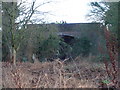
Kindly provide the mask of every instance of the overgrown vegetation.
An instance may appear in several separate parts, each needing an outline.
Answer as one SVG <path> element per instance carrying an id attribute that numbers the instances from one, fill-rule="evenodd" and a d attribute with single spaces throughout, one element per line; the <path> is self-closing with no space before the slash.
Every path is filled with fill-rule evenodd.
<path id="1" fill-rule="evenodd" d="M 103 50 L 100 45 L 102 45 L 101 42 L 98 47 L 100 55 L 96 56 L 94 56 L 90 54 L 92 50 L 91 47 L 91 41 L 92 40 L 87 37 L 87 33 L 83 33 L 85 37 L 75 38 L 75 42 L 72 45 L 67 43 L 57 35 L 58 31 L 58 30 L 55 26 L 43 24 L 43 26 L 37 26 L 33 27 L 32 28 L 33 23 L 29 25 L 28 23 L 32 22 L 31 18 L 35 11 L 34 4 L 35 6 L 35 2 L 31 2 L 33 3 L 28 11 L 29 12 L 27 16 L 25 16 L 23 20 L 16 24 L 15 19 L 16 21 L 17 15 L 18 15 L 22 13 L 25 14 L 25 12 L 17 13 L 14 7 L 18 8 L 15 3 L 10 3 L 10 5 L 13 5 L 12 9 L 5 6 L 3 9 L 5 15 L 6 13 L 7 17 L 3 23 L 3 29 L 5 30 L 3 33 L 3 48 L 2 46 L 3 52 L 3 56 L 2 61 L 10 61 L 10 64 L 9 62 L 0 62 L 3 63 L 2 69 L 3 67 L 3 87 L 8 88 L 21 88 L 25 87 L 30 88 L 66 88 L 89 88 L 87 87 L 94 88 L 120 88 L 119 84 L 120 82 L 118 77 L 119 71 L 120 70 L 118 66 L 118 51 L 119 45 L 118 47 L 117 29 L 118 25 L 117 27 L 118 20 L 117 22 L 115 21 L 118 16 L 114 15 L 115 14 L 117 13 L 117 10 L 114 11 L 114 7 L 115 9 L 119 7 L 119 3 L 100 3 L 94 2 L 90 4 L 94 7 L 96 7 L 94 11 L 91 13 L 95 14 L 99 14 L 97 19 L 102 20 L 104 24 L 102 25 L 103 29 L 102 33 L 104 37 L 101 38 L 103 38 L 105 42 L 102 42 L 104 46 Z M 27 61 L 32 61 L 35 63 L 31 63 Z M 63 25 L 68 25 L 65 23 L 63 23 Z M 9 56 L 10 57 L 6 58 L 8 54 Z M 25 8 L 23 8 L 23 11 L 25 11 Z M 111 15 L 111 12 L 115 12 Z M 42 62 L 36 62 L 37 60 Z M 97 8 L 99 10 L 96 12 Z M 27 27 L 28 25 L 32 27 Z M 95 34 L 90 34 L 91 36 Z M 54 62 L 49 62 L 51 60 Z M 34 58 L 33 60 L 33 56 L 34 54 Z M 12 61 L 13 64 L 11 64 Z M 102 15 L 100 14 L 103 13 Z M 92 32 L 95 33 L 97 32 Z M 22 63 L 25 62 L 27 63 Z M 87 85 L 85 84 L 88 83 Z"/>
<path id="2" fill-rule="evenodd" d="M 92 1 L 91 6 L 93 6 L 92 15 L 90 16 L 96 16 L 96 14 L 98 18 L 96 19 L 101 20 L 102 20 L 104 24 L 103 26 L 104 36 L 106 41 L 105 44 L 106 42 L 107 53 L 109 55 L 109 59 L 110 63 L 107 61 L 106 60 L 105 56 L 103 59 L 106 69 L 106 71 L 108 75 L 108 77 L 115 88 L 119 88 L 120 86 L 119 87 L 120 80 L 118 80 L 118 72 L 119 68 L 118 63 L 119 62 L 118 55 L 119 48 L 118 43 L 119 42 L 118 38 L 118 34 L 119 28 L 118 29 L 119 22 L 118 18 L 120 17 L 118 15 L 120 4 L 119 2 L 99 2 L 101 3 L 97 2 L 93 2 Z M 103 13 L 103 15 L 100 15 L 100 13 Z"/>
<path id="3" fill-rule="evenodd" d="M 59 55 L 59 50 L 58 52 L 59 48 L 59 44 L 60 40 L 58 36 L 52 35 L 50 34 L 48 38 L 45 40 L 44 39 L 42 43 L 41 40 L 38 45 L 38 49 L 37 47 L 35 52 L 40 60 L 44 58 L 45 59 L 46 58 L 47 59 L 51 59 L 49 58 L 53 59 L 52 58 L 54 59 L 55 55 L 57 56 L 58 53 Z M 56 57 L 56 58 L 57 58 L 58 57 Z"/>
<path id="4" fill-rule="evenodd" d="M 81 57 L 77 57 L 74 61 L 69 62 L 65 61 L 62 61 L 58 59 L 56 59 L 52 62 L 48 62 L 40 63 L 42 62 L 36 63 L 31 63 L 27 62 L 25 63 L 21 63 L 17 62 L 17 65 L 15 69 L 12 64 L 5 62 L 4 62 L 2 67 L 3 69 L 3 76 L 5 76 L 1 79 L 3 79 L 2 85 L 3 83 L 3 88 L 99 88 L 101 87 L 100 83 L 101 79 L 103 81 L 107 80 L 107 75 L 105 71 L 104 64 L 100 63 L 95 64 L 97 63 L 90 62 L 92 58 L 89 57 L 81 59 Z M 108 82 L 108 86 L 104 88 L 110 88 L 111 86 Z"/>
<path id="5" fill-rule="evenodd" d="M 84 57 L 84 56 L 88 56 L 90 52 L 91 47 L 90 42 L 90 40 L 86 37 L 82 37 L 80 38 L 76 38 L 76 42 L 75 43 L 72 47 L 73 51 L 72 50 L 72 55 L 75 57 L 81 55 Z"/>

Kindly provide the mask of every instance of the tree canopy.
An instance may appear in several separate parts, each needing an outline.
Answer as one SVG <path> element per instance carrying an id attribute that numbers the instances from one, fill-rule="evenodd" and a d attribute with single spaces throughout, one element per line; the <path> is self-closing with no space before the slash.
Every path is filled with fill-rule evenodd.
<path id="1" fill-rule="evenodd" d="M 118 22 L 120 17 L 118 13 L 120 9 L 119 10 L 120 6 L 120 2 L 91 2 L 90 4 L 92 7 L 92 9 L 88 15 L 90 19 L 91 19 L 95 22 L 100 22 L 105 24 L 103 25 L 108 25 L 108 26 L 111 32 L 112 31 L 116 37 L 117 34 L 118 32 Z"/>

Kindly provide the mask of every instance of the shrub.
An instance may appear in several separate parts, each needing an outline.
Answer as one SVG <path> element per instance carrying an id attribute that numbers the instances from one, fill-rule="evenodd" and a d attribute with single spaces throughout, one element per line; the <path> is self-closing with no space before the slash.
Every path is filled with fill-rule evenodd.
<path id="1" fill-rule="evenodd" d="M 106 42 L 106 45 L 105 45 L 107 49 L 107 51 L 106 51 L 108 55 L 109 59 L 107 60 L 107 59 L 104 55 L 103 58 L 106 70 L 107 75 L 108 73 L 108 79 L 109 77 L 111 84 L 112 82 L 112 86 L 114 86 L 116 88 L 120 87 L 118 84 L 119 84 L 118 73 L 119 70 L 118 65 L 118 40 L 117 39 L 110 31 L 105 25 L 104 27 L 103 31 L 104 29 L 104 34 Z M 103 54 L 104 54 L 104 52 L 100 52 Z M 109 63 L 108 61 L 109 60 Z"/>
<path id="2" fill-rule="evenodd" d="M 59 43 L 59 55 L 57 56 L 61 59 L 64 59 L 70 57 L 71 51 L 72 53 L 72 48 L 69 44 L 65 43 L 63 39 L 61 39 Z"/>
<path id="3" fill-rule="evenodd" d="M 106 71 L 108 75 L 108 76 L 113 84 L 114 84 L 114 85 L 117 89 L 119 87 L 118 83 L 119 85 L 118 74 L 118 70 L 119 72 L 118 65 L 118 42 L 117 38 L 113 35 L 107 27 L 104 27 L 104 31 L 106 42 L 107 51 L 110 58 L 110 65 L 106 60 L 105 63 Z M 104 60 L 106 59 L 105 57 Z"/>
<path id="4" fill-rule="evenodd" d="M 39 59 L 45 60 L 45 58 L 48 59 L 53 58 L 55 55 L 56 54 L 58 53 L 59 45 L 59 39 L 60 41 L 59 37 L 54 35 L 50 34 L 48 38 L 42 42 L 40 43 L 39 44 L 38 48 L 36 48 L 36 53 Z"/>
<path id="5" fill-rule="evenodd" d="M 75 57 L 81 54 L 83 56 L 88 56 L 88 55 L 90 51 L 91 45 L 90 46 L 90 41 L 87 37 L 84 37 L 76 39 L 76 41 L 74 45 L 71 47 L 73 48 L 72 55 Z"/>
<path id="6" fill-rule="evenodd" d="M 97 63 L 100 62 L 104 62 L 103 58 L 106 58 L 106 61 L 109 61 L 110 59 L 109 55 L 107 54 L 101 54 L 97 55 L 94 59 L 93 57 L 92 61 Z"/>

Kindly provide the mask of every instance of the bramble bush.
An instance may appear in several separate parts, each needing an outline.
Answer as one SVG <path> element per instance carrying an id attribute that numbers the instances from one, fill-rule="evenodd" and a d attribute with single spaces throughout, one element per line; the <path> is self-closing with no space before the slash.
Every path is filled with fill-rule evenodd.
<path id="1" fill-rule="evenodd" d="M 118 84 L 119 83 L 118 78 L 118 70 L 119 72 L 118 65 L 118 42 L 116 37 L 114 36 L 113 35 L 110 31 L 110 30 L 105 27 L 104 30 L 105 35 L 106 43 L 107 50 L 110 58 L 110 66 L 106 60 L 105 63 L 106 71 L 108 75 L 108 76 L 113 84 L 114 84 L 114 85 L 117 89 L 119 87 Z"/>
<path id="2" fill-rule="evenodd" d="M 118 44 L 118 40 L 117 39 L 108 28 L 107 29 L 105 25 L 104 30 L 104 34 L 106 42 L 107 53 L 109 56 L 109 62 L 106 57 L 103 57 L 104 65 L 105 63 L 106 72 L 108 76 L 109 80 L 110 78 L 110 83 L 112 83 L 112 86 L 116 88 L 119 88 L 120 87 L 119 84 L 118 74 L 119 70 L 118 65 L 118 47 L 119 49 Z M 100 52 L 103 53 L 105 52 Z"/>

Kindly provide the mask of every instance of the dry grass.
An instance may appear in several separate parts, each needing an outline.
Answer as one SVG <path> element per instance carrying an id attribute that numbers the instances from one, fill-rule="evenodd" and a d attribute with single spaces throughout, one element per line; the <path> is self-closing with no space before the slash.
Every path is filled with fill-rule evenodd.
<path id="1" fill-rule="evenodd" d="M 17 66 L 15 67 L 12 65 L 8 63 L 3 62 L 2 64 L 2 68 L 3 72 L 2 75 L 3 78 L 2 83 L 4 88 L 98 88 L 101 80 L 105 80 L 107 79 L 107 75 L 104 68 L 104 64 L 100 63 L 93 63 L 87 60 L 90 58 L 82 58 L 82 59 L 79 57 L 74 60 L 75 61 L 67 62 L 68 61 L 63 62 L 58 60 L 58 59 L 52 62 L 36 63 L 33 64 L 28 62 L 24 63 L 17 63 Z"/>

